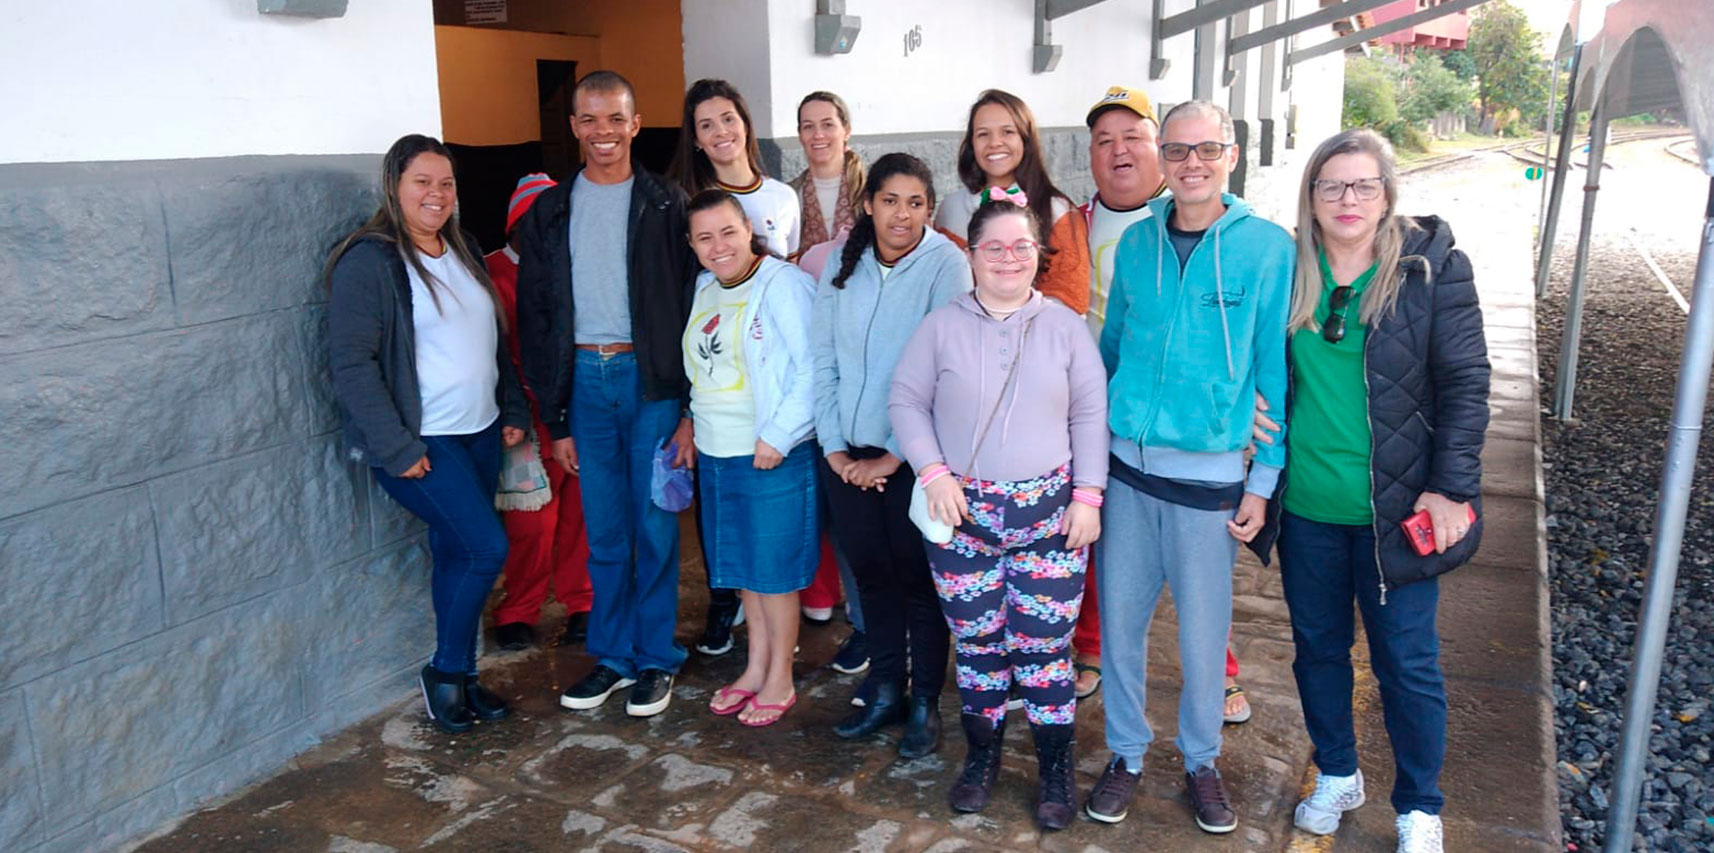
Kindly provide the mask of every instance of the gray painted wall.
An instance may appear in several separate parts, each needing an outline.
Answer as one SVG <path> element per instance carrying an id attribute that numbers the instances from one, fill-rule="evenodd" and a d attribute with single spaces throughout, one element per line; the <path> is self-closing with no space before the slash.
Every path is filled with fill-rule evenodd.
<path id="1" fill-rule="evenodd" d="M 378 156 L 241 158 L 143 163 L 0 166 L 0 478 L 0 586 L 8 605 L 0 653 L 0 850 L 35 852 L 104 850 L 272 771 L 317 740 L 402 698 L 433 643 L 427 556 L 420 527 L 341 454 L 326 376 L 319 267 L 329 247 L 375 208 Z"/>

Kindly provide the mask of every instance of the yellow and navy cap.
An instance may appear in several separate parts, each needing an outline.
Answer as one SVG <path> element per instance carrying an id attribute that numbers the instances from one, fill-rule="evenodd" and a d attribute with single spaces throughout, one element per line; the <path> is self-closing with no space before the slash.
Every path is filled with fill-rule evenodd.
<path id="1" fill-rule="evenodd" d="M 1151 101 L 1143 91 L 1122 86 L 1114 86 L 1109 88 L 1102 98 L 1089 109 L 1086 119 L 1086 125 L 1092 128 L 1098 116 L 1109 108 L 1120 107 L 1127 109 L 1142 117 L 1157 121 Z"/>

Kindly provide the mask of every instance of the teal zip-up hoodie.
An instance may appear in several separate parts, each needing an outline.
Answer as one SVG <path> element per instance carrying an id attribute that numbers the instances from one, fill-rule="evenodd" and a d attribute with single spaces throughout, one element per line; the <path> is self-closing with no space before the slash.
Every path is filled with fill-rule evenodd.
<path id="1" fill-rule="evenodd" d="M 1175 201 L 1167 196 L 1148 203 L 1154 215 L 1128 227 L 1119 242 L 1100 350 L 1109 374 L 1110 426 L 1115 436 L 1114 454 L 1147 473 L 1172 479 L 1216 483 L 1246 482 L 1246 492 L 1271 498 L 1284 462 L 1287 324 L 1296 253 L 1294 241 L 1282 227 L 1252 214 L 1246 201 L 1223 193 L 1226 211 L 1207 231 L 1186 262 L 1183 273 L 1165 230 Z M 1283 430 L 1272 445 L 1259 444 L 1247 478 L 1242 453 L 1251 444 L 1255 395 L 1259 391 Z"/>

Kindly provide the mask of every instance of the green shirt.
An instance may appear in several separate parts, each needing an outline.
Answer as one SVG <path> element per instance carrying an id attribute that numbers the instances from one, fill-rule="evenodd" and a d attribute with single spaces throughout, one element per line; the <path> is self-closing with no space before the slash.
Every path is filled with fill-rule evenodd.
<path id="1" fill-rule="evenodd" d="M 1346 333 L 1338 343 L 1328 343 L 1320 331 L 1299 330 L 1291 336 L 1294 399 L 1287 441 L 1286 487 L 1282 499 L 1285 510 L 1304 518 L 1329 524 L 1362 525 L 1372 524 L 1371 443 L 1363 349 L 1367 331 L 1358 319 L 1360 297 L 1376 270 L 1373 264 L 1350 284 L 1353 294 L 1344 311 Z M 1323 291 L 1315 313 L 1318 324 L 1324 324 L 1330 312 L 1330 295 L 1337 286 L 1323 251 L 1319 257 Z"/>

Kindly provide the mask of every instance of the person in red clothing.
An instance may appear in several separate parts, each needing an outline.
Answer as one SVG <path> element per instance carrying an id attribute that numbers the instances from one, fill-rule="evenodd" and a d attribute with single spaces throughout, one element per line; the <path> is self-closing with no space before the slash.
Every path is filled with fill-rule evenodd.
<path id="1" fill-rule="evenodd" d="M 517 510 L 501 512 L 511 548 L 503 570 L 504 599 L 494 608 L 495 638 L 502 650 L 523 650 L 535 642 L 534 626 L 551 590 L 569 612 L 560 644 L 580 643 L 587 634 L 588 613 L 592 605 L 592 589 L 587 569 L 589 553 L 581 497 L 572 474 L 552 459 L 551 444 L 541 440 L 548 435 L 532 392 L 530 396 L 535 442 L 540 449 L 551 499 L 538 510 Z M 508 328 L 517 328 L 517 298 L 518 258 L 514 244 L 509 244 L 483 258 L 507 316 Z M 542 191 L 556 184 L 547 174 L 534 173 L 521 178 L 507 208 L 507 233 L 510 242 L 515 225 Z M 514 367 L 519 362 L 518 341 L 514 336 L 509 341 Z"/>

